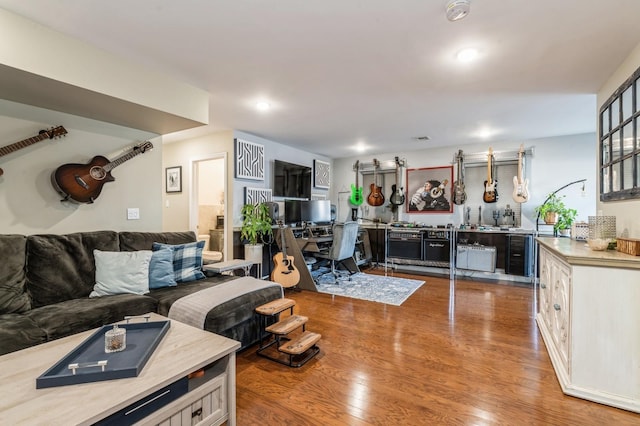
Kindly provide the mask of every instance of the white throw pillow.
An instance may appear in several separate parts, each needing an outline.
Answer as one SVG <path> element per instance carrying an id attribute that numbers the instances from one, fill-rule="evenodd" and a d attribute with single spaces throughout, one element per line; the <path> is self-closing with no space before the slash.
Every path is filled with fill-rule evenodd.
<path id="1" fill-rule="evenodd" d="M 152 254 L 152 251 L 145 250 L 139 251 L 131 251 L 113 252 L 94 250 L 94 256 L 96 268 L 96 281 L 94 288 L 89 297 L 98 297 L 102 296 L 126 293 L 143 295 L 149 292 L 149 265 Z"/>

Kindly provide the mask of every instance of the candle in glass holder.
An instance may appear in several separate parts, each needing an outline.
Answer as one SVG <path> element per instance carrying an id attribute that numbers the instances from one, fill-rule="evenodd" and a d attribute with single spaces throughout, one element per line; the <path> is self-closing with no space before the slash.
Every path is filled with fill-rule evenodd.
<path id="1" fill-rule="evenodd" d="M 112 329 L 105 333 L 105 352 L 110 353 L 122 351 L 126 348 L 126 328 L 119 328 L 117 324 L 114 324 Z"/>

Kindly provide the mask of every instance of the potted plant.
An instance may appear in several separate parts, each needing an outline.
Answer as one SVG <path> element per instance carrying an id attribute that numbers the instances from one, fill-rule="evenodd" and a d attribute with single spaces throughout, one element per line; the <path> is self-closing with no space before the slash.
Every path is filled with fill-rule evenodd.
<path id="1" fill-rule="evenodd" d="M 537 213 L 537 217 L 542 218 L 546 224 L 556 224 L 558 220 L 558 216 L 559 212 L 566 208 L 561 198 L 555 194 L 550 194 L 547 199 L 542 205 L 535 207 L 534 211 Z"/>
<path id="2" fill-rule="evenodd" d="M 565 208 L 558 212 L 558 219 L 554 226 L 554 231 L 559 231 L 562 235 L 566 234 L 575 220 L 577 215 L 577 209 Z"/>
<path id="3" fill-rule="evenodd" d="M 272 236 L 272 220 L 269 214 L 269 209 L 266 203 L 260 203 L 258 204 L 246 204 L 242 207 L 241 212 L 243 219 L 240 236 L 241 240 L 245 241 L 245 259 L 251 260 L 255 263 L 262 263 L 262 248 L 265 236 Z"/>
<path id="4" fill-rule="evenodd" d="M 570 229 L 571 225 L 575 221 L 577 214 L 577 209 L 567 208 L 563 201 L 564 196 L 561 197 L 555 194 L 550 194 L 547 199 L 542 205 L 535 208 L 534 211 L 544 220 L 546 224 L 554 224 L 554 231 L 557 232 L 564 233 L 563 231 Z"/>

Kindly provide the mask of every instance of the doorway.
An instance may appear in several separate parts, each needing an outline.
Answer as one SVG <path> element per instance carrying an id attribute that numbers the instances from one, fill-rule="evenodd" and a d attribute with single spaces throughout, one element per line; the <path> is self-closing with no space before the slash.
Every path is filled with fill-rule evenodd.
<path id="1" fill-rule="evenodd" d="M 199 240 L 204 239 L 208 243 L 205 247 L 205 251 L 220 252 L 223 260 L 226 259 L 225 240 L 227 222 L 226 217 L 227 196 L 226 165 L 226 153 L 221 153 L 210 158 L 192 161 L 193 190 L 191 195 L 192 199 L 190 211 L 190 227 L 196 234 Z"/>

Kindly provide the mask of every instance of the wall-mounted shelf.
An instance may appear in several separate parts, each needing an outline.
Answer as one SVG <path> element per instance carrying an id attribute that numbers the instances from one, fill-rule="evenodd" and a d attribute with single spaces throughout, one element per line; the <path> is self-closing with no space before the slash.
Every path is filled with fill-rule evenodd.
<path id="1" fill-rule="evenodd" d="M 515 151 L 493 151 L 493 161 L 497 166 L 502 165 L 518 165 L 518 158 L 519 150 Z M 464 154 L 464 167 L 486 167 L 487 161 L 488 151 L 478 153 Z M 533 146 L 524 150 L 524 157 L 533 158 L 535 150 Z M 454 156 L 452 164 L 456 164 L 457 162 L 455 154 Z"/>
<path id="2" fill-rule="evenodd" d="M 373 174 L 374 172 L 379 173 L 395 173 L 396 169 L 396 163 L 394 159 L 389 160 L 379 160 L 379 166 L 376 170 L 373 162 L 359 162 L 359 166 L 357 170 L 355 162 L 352 167 L 352 171 L 359 171 L 361 174 L 366 175 Z M 406 159 L 399 159 L 398 164 L 399 168 L 406 167 Z"/>

